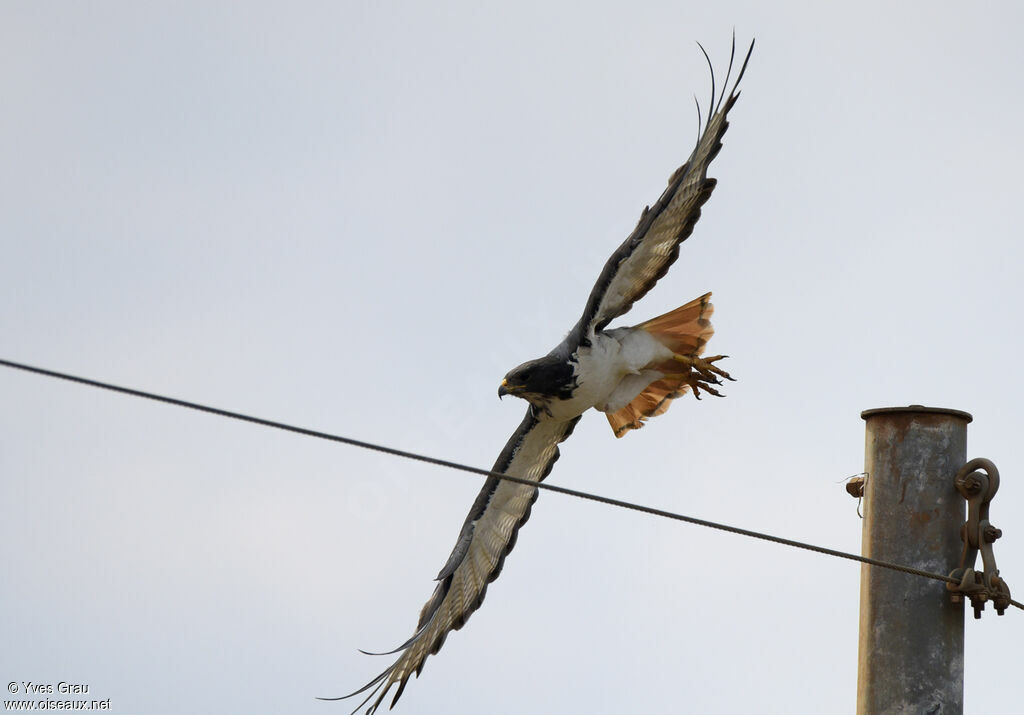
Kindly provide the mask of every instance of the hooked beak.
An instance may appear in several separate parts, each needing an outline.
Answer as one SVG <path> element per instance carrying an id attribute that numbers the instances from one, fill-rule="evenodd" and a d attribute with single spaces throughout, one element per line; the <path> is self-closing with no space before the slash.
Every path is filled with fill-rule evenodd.
<path id="1" fill-rule="evenodd" d="M 509 383 L 507 379 L 503 379 L 499 387 L 498 392 L 499 399 L 506 395 L 513 394 L 517 391 L 521 390 L 521 386 L 514 386 Z"/>

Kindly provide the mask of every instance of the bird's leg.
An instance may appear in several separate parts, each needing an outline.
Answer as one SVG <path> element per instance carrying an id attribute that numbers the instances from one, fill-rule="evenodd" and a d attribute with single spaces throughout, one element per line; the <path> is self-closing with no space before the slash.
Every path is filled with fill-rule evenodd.
<path id="1" fill-rule="evenodd" d="M 722 355 L 718 355 L 707 358 L 674 354 L 672 359 L 690 367 L 698 372 L 703 381 L 715 384 L 719 384 L 719 380 L 714 376 L 719 376 L 729 380 L 735 380 L 725 371 L 712 364 L 728 356 Z"/>

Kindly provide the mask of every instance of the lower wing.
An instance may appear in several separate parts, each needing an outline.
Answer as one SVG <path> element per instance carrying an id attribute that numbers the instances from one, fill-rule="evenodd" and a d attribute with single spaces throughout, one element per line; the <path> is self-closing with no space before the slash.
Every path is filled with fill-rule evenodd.
<path id="1" fill-rule="evenodd" d="M 489 476 L 470 510 L 451 555 L 439 574 L 434 592 L 422 609 L 416 631 L 411 638 L 391 653 L 401 653 L 396 662 L 361 689 L 343 698 L 348 698 L 369 691 L 356 710 L 375 697 L 367 711 L 368 715 L 376 711 L 393 685 L 398 685 L 391 707 L 398 701 L 411 675 L 420 673 L 427 657 L 439 651 L 449 633 L 462 627 L 473 612 L 481 606 L 489 583 L 498 578 L 505 558 L 515 545 L 518 531 L 528 519 L 539 490 L 534 487 Z M 532 407 L 505 447 L 491 470 L 536 482 L 542 481 L 550 472 L 559 455 L 558 445 L 570 435 L 579 417 L 565 422 L 536 416 Z"/>

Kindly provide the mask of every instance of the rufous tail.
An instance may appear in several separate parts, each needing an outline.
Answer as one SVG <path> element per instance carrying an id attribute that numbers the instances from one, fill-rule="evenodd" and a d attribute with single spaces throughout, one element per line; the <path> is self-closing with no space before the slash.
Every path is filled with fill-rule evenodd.
<path id="1" fill-rule="evenodd" d="M 714 332 L 710 319 L 714 309 L 710 301 L 710 292 L 676 309 L 636 326 L 647 331 L 676 354 L 695 357 L 701 355 Z M 689 371 L 676 362 L 671 361 L 662 366 L 652 366 L 674 376 L 660 379 L 652 383 L 627 405 L 614 413 L 607 413 L 607 418 L 616 436 L 621 437 L 630 430 L 641 428 L 646 420 L 667 411 L 670 401 L 686 393 L 690 388 L 687 379 Z M 679 377 L 680 370 L 688 374 Z"/>

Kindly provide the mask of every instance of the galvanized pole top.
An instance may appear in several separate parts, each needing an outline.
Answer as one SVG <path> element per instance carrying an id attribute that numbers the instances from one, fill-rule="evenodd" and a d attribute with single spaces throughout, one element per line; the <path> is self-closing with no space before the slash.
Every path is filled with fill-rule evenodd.
<path id="1" fill-rule="evenodd" d="M 960 410 L 913 405 L 864 410 L 861 415 L 865 422 L 865 471 L 862 552 L 867 556 L 945 575 L 957 566 L 963 547 L 959 534 L 965 515 L 965 505 L 954 484 L 957 473 L 966 461 L 967 430 L 973 416 Z M 957 715 L 963 714 L 964 604 L 952 602 L 944 585 L 899 573 L 862 566 L 857 711 L 860 715 L 887 715 L 899 713 L 937 713 Z"/>
<path id="2" fill-rule="evenodd" d="M 973 416 L 969 413 L 961 410 L 946 408 L 928 407 L 915 404 L 903 407 L 893 407 L 875 408 L 862 411 L 861 415 L 862 419 L 867 420 L 873 416 L 885 414 L 912 414 L 916 413 L 937 414 L 943 414 L 963 419 L 967 423 L 973 422 Z"/>

